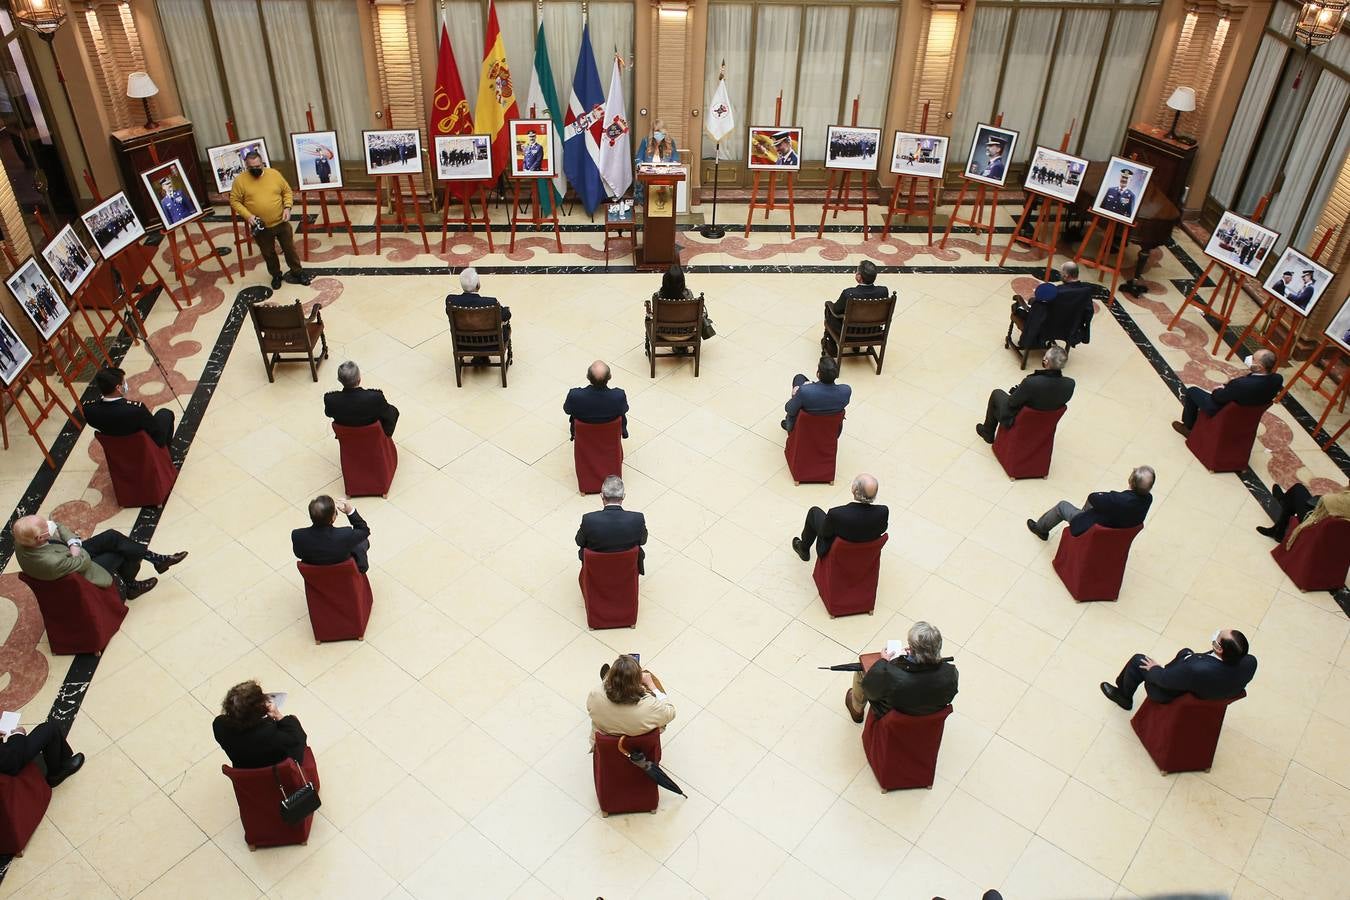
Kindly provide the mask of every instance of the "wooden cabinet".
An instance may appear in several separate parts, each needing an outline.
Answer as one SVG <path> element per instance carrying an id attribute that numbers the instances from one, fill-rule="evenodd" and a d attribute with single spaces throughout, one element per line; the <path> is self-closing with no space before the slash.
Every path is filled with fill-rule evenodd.
<path id="1" fill-rule="evenodd" d="M 1179 209 L 1183 207 L 1182 198 L 1198 146 L 1166 138 L 1164 128 L 1143 124 L 1135 124 L 1128 129 L 1121 155 L 1127 158 L 1135 159 L 1154 168 L 1151 185 L 1156 185 Z"/>
<path id="2" fill-rule="evenodd" d="M 135 211 L 147 229 L 160 226 L 159 206 L 148 197 L 140 176 L 142 172 L 175 159 L 180 159 L 199 203 L 206 207 L 210 204 L 196 146 L 192 124 L 182 117 L 168 117 L 151 129 L 147 129 L 140 125 L 112 132 L 111 140 L 125 190 Z M 105 193 L 113 193 L 104 186 Z"/>

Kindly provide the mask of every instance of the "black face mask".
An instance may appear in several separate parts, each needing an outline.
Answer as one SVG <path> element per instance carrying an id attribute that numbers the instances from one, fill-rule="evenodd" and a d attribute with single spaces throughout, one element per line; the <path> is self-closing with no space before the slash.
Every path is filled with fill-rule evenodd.
<path id="1" fill-rule="evenodd" d="M 246 170 L 253 176 L 256 177 L 260 177 L 263 172 L 263 167 L 250 167 Z"/>

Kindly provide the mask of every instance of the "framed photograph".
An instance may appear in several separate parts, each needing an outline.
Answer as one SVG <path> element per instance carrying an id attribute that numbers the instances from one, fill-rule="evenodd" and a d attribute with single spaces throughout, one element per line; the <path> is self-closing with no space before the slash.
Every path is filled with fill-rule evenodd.
<path id="1" fill-rule="evenodd" d="M 245 166 L 244 159 L 249 153 L 256 152 L 260 154 L 264 166 L 271 166 L 264 138 L 254 138 L 230 144 L 207 149 L 208 161 L 215 183 L 216 190 L 224 195 L 229 193 L 237 176 L 243 173 Z"/>
<path id="2" fill-rule="evenodd" d="M 876 171 L 879 164 L 881 129 L 877 128 L 832 125 L 827 127 L 827 138 L 825 158 L 825 167 L 829 169 Z"/>
<path id="3" fill-rule="evenodd" d="M 79 238 L 72 226 L 66 225 L 41 252 L 49 267 L 55 274 L 68 294 L 73 294 L 84 282 L 94 268 L 94 260 Z"/>
<path id="4" fill-rule="evenodd" d="M 1042 194 L 1067 203 L 1073 203 L 1077 198 L 1088 163 L 1087 160 L 1041 146 L 1036 146 L 1024 180 L 1024 188 L 1029 191 Z"/>
<path id="5" fill-rule="evenodd" d="M 1091 211 L 1127 224 L 1133 224 L 1138 212 L 1139 202 L 1153 173 L 1153 168 L 1135 161 L 1112 156 L 1109 161 Z"/>
<path id="6" fill-rule="evenodd" d="M 941 136 L 896 131 L 894 136 L 891 169 L 892 174 L 932 178 L 942 177 L 948 145 L 948 138 Z"/>
<path id="7" fill-rule="evenodd" d="M 1340 309 L 1328 325 L 1324 334 L 1348 352 L 1350 352 L 1350 298 L 1347 298 Z"/>
<path id="8" fill-rule="evenodd" d="M 374 176 L 417 174 L 422 173 L 422 163 L 419 131 L 415 129 L 396 129 L 392 130 L 368 130 L 362 132 L 367 174 Z"/>
<path id="9" fill-rule="evenodd" d="M 110 259 L 117 253 L 145 235 L 145 230 L 124 193 L 118 192 L 82 215 L 81 218 L 104 259 Z"/>
<path id="10" fill-rule="evenodd" d="M 440 136 L 434 138 L 437 178 L 442 180 L 492 181 L 491 136 L 484 134 Z"/>
<path id="11" fill-rule="evenodd" d="M 519 177 L 554 177 L 556 164 L 552 150 L 553 121 L 546 119 L 513 120 L 508 123 L 511 152 L 511 175 Z"/>
<path id="12" fill-rule="evenodd" d="M 30 256 L 6 281 L 6 285 L 11 293 L 44 340 L 50 339 L 55 332 L 69 317 L 69 311 L 54 287 L 46 277 L 34 257 Z"/>
<path id="13" fill-rule="evenodd" d="M 158 208 L 165 231 L 170 231 L 185 224 L 202 215 L 203 210 L 193 192 L 180 160 L 176 159 L 141 173 L 141 177 L 146 189 Z"/>
<path id="14" fill-rule="evenodd" d="M 1332 273 L 1293 248 L 1286 248 L 1264 285 L 1266 291 L 1279 298 L 1301 316 L 1309 314 L 1332 280 Z"/>
<path id="15" fill-rule="evenodd" d="M 1007 169 L 1008 162 L 1012 159 L 1019 133 L 1014 131 L 982 123 L 977 126 L 965 172 L 966 178 L 1001 187 L 1005 182 L 1008 174 Z"/>
<path id="16" fill-rule="evenodd" d="M 749 135 L 748 165 L 750 169 L 798 172 L 801 167 L 800 153 L 802 133 L 802 129 L 798 127 L 752 126 L 748 129 Z"/>
<path id="17" fill-rule="evenodd" d="M 32 358 L 31 353 L 4 316 L 0 313 L 0 379 L 6 387 L 11 386 L 19 374 Z"/>
<path id="18" fill-rule="evenodd" d="M 290 134 L 297 175 L 297 186 L 300 191 L 340 189 L 344 186 L 339 159 L 337 136 L 334 131 L 320 131 Z"/>
<path id="19" fill-rule="evenodd" d="M 1270 250 L 1279 237 L 1278 233 L 1265 228 L 1230 211 L 1225 211 L 1205 248 L 1206 255 L 1251 277 L 1256 277 L 1261 266 Z"/>

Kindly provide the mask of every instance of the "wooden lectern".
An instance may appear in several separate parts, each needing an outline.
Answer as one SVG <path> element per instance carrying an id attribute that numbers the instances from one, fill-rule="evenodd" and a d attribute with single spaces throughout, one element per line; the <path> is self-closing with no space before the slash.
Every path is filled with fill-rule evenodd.
<path id="1" fill-rule="evenodd" d="M 639 182 L 645 186 L 645 201 L 643 215 L 642 243 L 637 255 L 638 269 L 643 271 L 664 270 L 677 260 L 675 249 L 676 215 L 676 193 L 678 184 L 687 178 L 687 170 L 681 169 L 657 172 L 638 171 L 637 176 Z"/>

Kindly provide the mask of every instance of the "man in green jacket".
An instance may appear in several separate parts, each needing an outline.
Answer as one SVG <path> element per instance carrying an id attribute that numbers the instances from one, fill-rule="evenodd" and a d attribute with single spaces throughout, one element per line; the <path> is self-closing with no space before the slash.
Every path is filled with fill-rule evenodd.
<path id="1" fill-rule="evenodd" d="M 168 555 L 160 554 L 114 530 L 106 530 L 86 540 L 64 525 L 34 515 L 17 519 L 12 528 L 15 544 L 15 557 L 23 573 L 36 580 L 53 581 L 72 573 L 80 574 L 96 587 L 104 588 L 116 584 L 120 593 L 129 601 L 154 588 L 158 579 L 135 580 L 142 560 L 150 562 L 161 575 L 188 556 L 187 550 Z"/>

